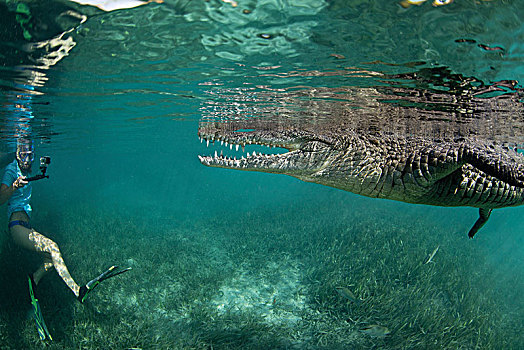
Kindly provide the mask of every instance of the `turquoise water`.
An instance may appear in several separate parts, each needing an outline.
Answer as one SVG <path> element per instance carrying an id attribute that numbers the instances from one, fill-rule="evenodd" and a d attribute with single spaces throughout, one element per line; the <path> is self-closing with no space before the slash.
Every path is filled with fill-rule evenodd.
<path id="1" fill-rule="evenodd" d="M 81 306 L 54 273 L 47 276 L 37 288 L 44 315 L 54 339 L 50 348 L 235 349 L 449 348 L 518 349 L 524 342 L 524 292 L 522 207 L 497 210 L 472 241 L 465 235 L 477 217 L 477 209 L 427 207 L 367 198 L 283 176 L 203 167 L 196 156 L 220 149 L 200 142 L 197 133 L 199 120 L 239 117 L 265 117 L 277 111 L 304 120 L 321 120 L 348 108 L 360 108 L 376 96 L 360 100 L 350 91 L 391 86 L 449 92 L 450 100 L 459 85 L 490 87 L 503 80 L 519 81 L 497 93 L 520 96 L 524 74 L 524 3 L 520 1 L 458 1 L 436 8 L 429 2 L 405 9 L 393 1 L 236 1 L 170 1 L 108 12 L 66 1 L 20 2 L 0 1 L 1 26 L 0 37 L 1 138 L 3 151 L 10 151 L 17 135 L 35 138 L 37 156 L 50 155 L 49 179 L 33 183 L 34 227 L 58 242 L 73 277 L 82 284 L 112 264 L 134 267 L 131 272 L 104 283 Z M 6 232 L 2 239 L 0 343 L 4 349 L 42 348 L 31 317 L 25 275 L 36 267 L 39 259 L 13 245 Z M 467 132 L 522 148 L 524 115 L 518 100 L 506 110 L 478 110 L 478 122 L 465 123 Z M 389 335 L 374 337 L 362 330 L 374 323 L 389 328 Z M 336 286 L 348 287 L 361 302 L 351 302 L 336 293 Z M 400 128 L 393 116 L 379 119 L 379 127 Z M 444 110 L 435 123 L 419 120 L 430 131 L 449 115 Z M 461 106 L 451 100 L 445 107 L 454 111 Z M 433 263 L 423 264 L 438 246 Z M 30 15 L 17 8 L 24 3 Z"/>

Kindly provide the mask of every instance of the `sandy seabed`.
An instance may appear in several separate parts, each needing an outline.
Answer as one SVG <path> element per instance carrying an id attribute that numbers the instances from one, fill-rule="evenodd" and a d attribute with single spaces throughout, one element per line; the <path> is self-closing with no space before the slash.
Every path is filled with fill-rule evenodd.
<path id="1" fill-rule="evenodd" d="M 80 304 L 54 273 L 46 276 L 37 289 L 44 316 L 54 341 L 48 344 L 40 343 L 31 313 L 25 276 L 39 261 L 4 238 L 0 257 L 4 267 L 1 292 L 0 343 L 3 349 L 54 348 L 89 349 L 447 349 L 517 349 L 524 341 L 521 331 L 524 327 L 523 272 L 519 265 L 509 272 L 488 260 L 490 247 L 496 243 L 497 233 L 484 228 L 474 240 L 466 239 L 467 223 L 460 221 L 460 227 L 453 226 L 460 217 L 442 221 L 438 209 L 420 209 L 414 206 L 379 205 L 360 210 L 354 205 L 336 208 L 325 202 L 322 208 L 300 204 L 278 208 L 258 208 L 240 213 L 211 216 L 207 218 L 182 218 L 177 215 L 145 218 L 137 213 L 102 211 L 89 206 L 72 207 L 58 216 L 50 211 L 41 211 L 34 219 L 35 226 L 58 242 L 74 279 L 84 283 L 114 263 L 133 267 L 132 271 L 103 283 L 91 293 L 84 305 Z M 358 300 L 351 300 L 338 293 L 335 287 L 346 287 Z M 430 263 L 425 263 L 436 247 L 440 247 Z M 365 331 L 379 325 L 376 332 Z"/>

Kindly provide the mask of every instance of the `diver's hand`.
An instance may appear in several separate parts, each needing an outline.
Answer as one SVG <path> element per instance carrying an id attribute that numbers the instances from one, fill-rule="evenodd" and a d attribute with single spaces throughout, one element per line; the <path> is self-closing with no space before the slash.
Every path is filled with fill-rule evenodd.
<path id="1" fill-rule="evenodd" d="M 15 190 L 23 187 L 28 184 L 28 181 L 26 181 L 24 176 L 19 176 L 13 183 L 13 187 Z"/>

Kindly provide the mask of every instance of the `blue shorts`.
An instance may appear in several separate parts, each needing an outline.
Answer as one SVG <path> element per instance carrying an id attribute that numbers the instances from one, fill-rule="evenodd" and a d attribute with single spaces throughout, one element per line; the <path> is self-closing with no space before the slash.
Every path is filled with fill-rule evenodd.
<path id="1" fill-rule="evenodd" d="M 9 229 L 13 227 L 14 226 L 19 225 L 24 227 L 28 229 L 30 229 L 32 228 L 30 223 L 25 221 L 19 220 L 14 220 L 9 222 L 8 227 Z"/>

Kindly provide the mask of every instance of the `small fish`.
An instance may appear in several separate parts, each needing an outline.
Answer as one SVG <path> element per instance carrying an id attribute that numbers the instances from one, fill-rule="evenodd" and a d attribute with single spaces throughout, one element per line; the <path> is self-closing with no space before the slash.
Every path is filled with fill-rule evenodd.
<path id="1" fill-rule="evenodd" d="M 335 58 L 338 59 L 345 59 L 345 56 L 340 54 L 339 54 L 334 53 L 330 54 L 330 56 Z"/>
<path id="2" fill-rule="evenodd" d="M 370 325 L 360 329 L 361 332 L 373 338 L 383 338 L 390 334 L 391 333 L 389 329 L 387 327 L 379 325 L 373 324 L 375 325 Z"/>
<path id="3" fill-rule="evenodd" d="M 505 51 L 504 48 L 503 48 L 499 46 L 490 47 L 486 45 L 482 44 L 478 44 L 479 47 L 487 51 Z"/>
<path id="4" fill-rule="evenodd" d="M 350 290 L 346 287 L 338 286 L 340 287 L 335 287 L 336 291 L 340 294 L 339 295 L 347 299 L 352 302 L 354 302 L 356 303 L 360 301 L 351 290 Z"/>
<path id="5" fill-rule="evenodd" d="M 477 42 L 473 39 L 463 38 L 459 38 L 461 39 L 456 39 L 455 42 L 460 43 L 468 43 L 473 44 Z"/>
<path id="6" fill-rule="evenodd" d="M 439 248 L 439 244 L 434 250 L 429 256 L 429 257 L 425 263 L 426 264 L 430 263 L 437 252 Z"/>

